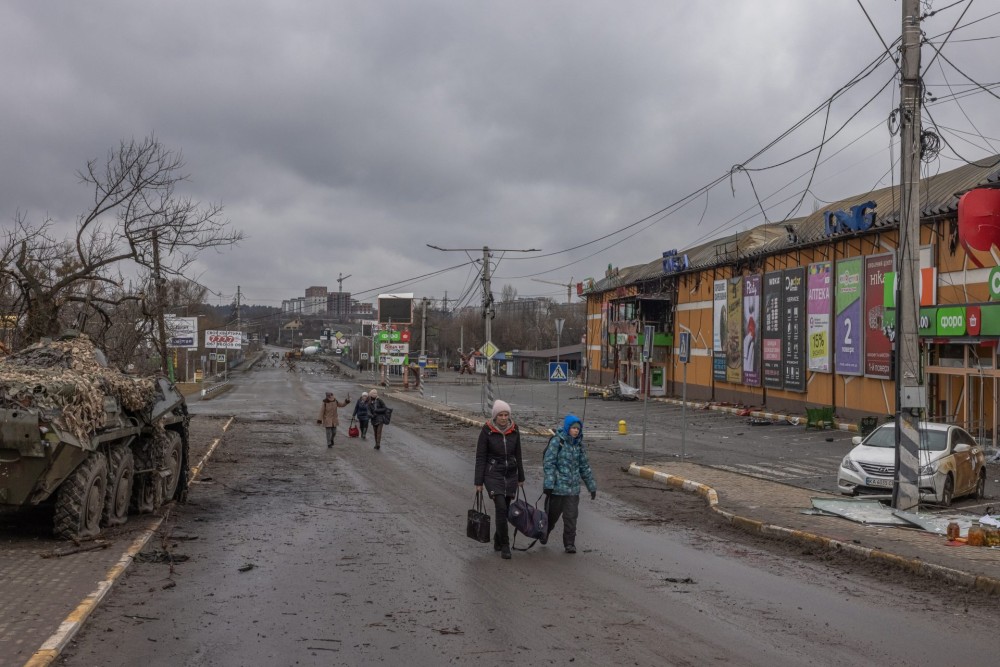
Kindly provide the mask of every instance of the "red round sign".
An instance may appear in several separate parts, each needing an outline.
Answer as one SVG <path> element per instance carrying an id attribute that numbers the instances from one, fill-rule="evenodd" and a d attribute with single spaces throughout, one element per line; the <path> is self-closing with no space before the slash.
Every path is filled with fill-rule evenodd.
<path id="1" fill-rule="evenodd" d="M 401 342 L 409 342 L 410 340 L 411 335 L 409 330 L 403 330 L 400 334 L 400 338 Z"/>
<path id="2" fill-rule="evenodd" d="M 981 308 L 978 306 L 968 306 L 966 309 L 966 325 L 967 333 L 971 336 L 979 336 L 981 329 Z"/>

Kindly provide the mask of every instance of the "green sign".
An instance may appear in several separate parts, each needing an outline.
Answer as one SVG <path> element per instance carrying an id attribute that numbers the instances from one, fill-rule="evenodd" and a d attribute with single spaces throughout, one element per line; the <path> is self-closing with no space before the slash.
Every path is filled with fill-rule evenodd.
<path id="1" fill-rule="evenodd" d="M 990 295 L 990 301 L 1000 301 L 1000 266 L 999 266 L 992 269 L 989 275 L 988 284 Z"/>
<path id="2" fill-rule="evenodd" d="M 937 336 L 961 336 L 965 334 L 966 330 L 966 326 L 965 307 L 945 307 L 938 308 L 935 320 L 937 324 Z"/>
<path id="3" fill-rule="evenodd" d="M 884 274 L 883 293 L 883 304 L 885 309 L 895 309 L 895 286 L 896 272 L 887 272 Z"/>
<path id="4" fill-rule="evenodd" d="M 401 339 L 401 332 L 399 331 L 392 331 L 390 332 L 389 333 L 391 342 L 399 342 Z"/>
<path id="5" fill-rule="evenodd" d="M 918 332 L 920 336 L 932 337 L 937 335 L 937 320 L 936 316 L 937 312 L 937 308 L 921 308 L 918 323 Z"/>
<path id="6" fill-rule="evenodd" d="M 389 342 L 390 338 L 388 331 L 379 331 L 377 340 L 380 342 Z"/>
<path id="7" fill-rule="evenodd" d="M 986 305 L 981 306 L 981 326 L 980 335 L 991 335 L 995 336 L 1000 335 L 1000 304 Z"/>

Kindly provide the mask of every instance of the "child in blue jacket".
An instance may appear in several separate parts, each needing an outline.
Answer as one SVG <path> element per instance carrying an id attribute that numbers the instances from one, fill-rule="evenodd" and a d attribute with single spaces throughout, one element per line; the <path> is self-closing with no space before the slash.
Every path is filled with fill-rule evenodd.
<path id="1" fill-rule="evenodd" d="M 576 553 L 575 541 L 579 506 L 580 483 L 582 479 L 590 493 L 592 500 L 596 498 L 597 488 L 583 443 L 582 428 L 582 420 L 571 413 L 565 417 L 562 428 L 550 440 L 544 454 L 543 463 L 544 478 L 543 489 L 547 497 L 549 532 L 561 516 L 564 520 L 563 542 L 566 553 Z"/>

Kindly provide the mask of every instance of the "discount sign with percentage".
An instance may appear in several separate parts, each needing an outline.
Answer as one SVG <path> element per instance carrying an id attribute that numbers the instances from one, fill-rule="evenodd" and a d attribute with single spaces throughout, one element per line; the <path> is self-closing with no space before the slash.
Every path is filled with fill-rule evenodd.
<path id="1" fill-rule="evenodd" d="M 236 331 L 212 330 L 206 330 L 205 335 L 205 347 L 209 349 L 241 349 L 242 343 L 242 332 Z"/>

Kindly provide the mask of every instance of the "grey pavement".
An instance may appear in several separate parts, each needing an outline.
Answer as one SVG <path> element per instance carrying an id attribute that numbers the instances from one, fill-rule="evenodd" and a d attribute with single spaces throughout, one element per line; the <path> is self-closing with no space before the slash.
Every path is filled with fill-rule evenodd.
<path id="1" fill-rule="evenodd" d="M 672 476 L 674 485 L 705 496 L 708 505 L 709 489 L 714 490 L 718 501 L 705 511 L 716 511 L 736 526 L 750 532 L 785 540 L 794 540 L 813 547 L 843 552 L 856 557 L 875 560 L 910 571 L 916 575 L 939 578 L 1000 595 L 1000 548 L 949 546 L 943 536 L 917 529 L 861 524 L 844 518 L 802 513 L 812 508 L 812 498 L 840 498 L 844 496 L 790 485 L 690 461 L 651 459 L 644 464 L 645 476 L 660 472 Z M 389 395 L 390 400 L 400 400 L 465 421 L 481 422 L 484 410 L 480 387 L 452 385 L 453 378 L 445 376 L 425 387 L 424 399 L 415 391 L 394 390 Z M 542 432 L 556 422 L 549 409 L 537 407 L 534 399 L 546 391 L 545 383 L 512 380 L 505 383 L 507 396 L 518 395 L 524 400 L 516 409 L 518 421 L 530 431 Z M 737 419 L 729 415 L 718 413 L 717 420 Z M 622 460 L 623 467 L 635 462 Z M 632 474 L 639 474 L 638 465 Z M 805 427 L 787 427 L 800 430 Z"/>
<path id="2" fill-rule="evenodd" d="M 98 590 L 102 592 L 119 568 L 124 553 L 158 520 L 158 514 L 169 509 L 169 504 L 154 514 L 131 517 L 121 528 L 108 531 L 100 538 L 107 548 L 61 556 L 52 555 L 73 548 L 73 543 L 52 538 L 50 524 L 51 516 L 43 513 L 0 515 L 0 667 L 23 666 L 72 616 L 79 615 L 81 605 Z M 191 423 L 192 439 L 191 461 L 195 464 L 205 452 L 195 444 L 205 443 L 221 433 L 222 420 L 194 418 Z M 43 525 L 39 521 L 43 516 L 46 520 Z"/>

